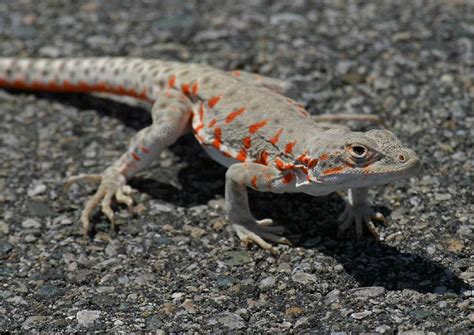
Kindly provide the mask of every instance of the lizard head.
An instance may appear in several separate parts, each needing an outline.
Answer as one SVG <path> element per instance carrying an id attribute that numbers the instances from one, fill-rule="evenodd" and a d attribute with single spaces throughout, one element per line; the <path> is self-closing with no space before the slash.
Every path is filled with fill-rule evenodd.
<path id="1" fill-rule="evenodd" d="M 325 147 L 329 150 L 319 154 L 318 162 L 310 172 L 310 178 L 315 178 L 316 182 L 335 186 L 334 189 L 357 188 L 389 183 L 397 180 L 410 177 L 416 174 L 420 166 L 420 161 L 414 151 L 402 145 L 394 134 L 386 130 L 373 130 L 366 132 L 350 132 L 338 130 L 328 130 L 333 136 L 326 136 L 334 140 Z"/>

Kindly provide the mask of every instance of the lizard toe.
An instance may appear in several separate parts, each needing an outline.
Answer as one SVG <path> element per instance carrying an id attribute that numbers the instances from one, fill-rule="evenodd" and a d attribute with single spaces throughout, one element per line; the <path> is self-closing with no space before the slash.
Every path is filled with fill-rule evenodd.
<path id="1" fill-rule="evenodd" d="M 339 216 L 338 221 L 338 238 L 341 238 L 349 228 L 355 224 L 356 236 L 359 240 L 363 235 L 363 226 L 365 225 L 373 237 L 378 240 L 379 238 L 379 234 L 373 222 L 373 220 L 385 221 L 385 219 L 381 213 L 375 213 L 371 207 L 367 204 L 363 204 L 356 207 L 354 207 L 347 205 L 343 213 Z"/>
<path id="2" fill-rule="evenodd" d="M 267 219 L 263 219 L 255 221 L 261 226 L 271 226 L 273 224 L 273 220 L 268 218 Z"/>
<path id="3" fill-rule="evenodd" d="M 251 242 L 255 243 L 256 244 L 263 249 L 271 252 L 274 253 L 274 250 L 271 244 L 267 243 L 264 239 L 254 232 L 251 231 L 241 225 L 235 224 L 233 226 L 234 230 L 241 241 L 247 244 Z"/>
<path id="4" fill-rule="evenodd" d="M 111 206 L 112 202 L 112 198 L 114 194 L 112 191 L 108 190 L 104 197 L 103 198 L 101 204 L 101 211 L 106 215 L 109 220 L 111 224 L 111 231 L 114 231 L 115 227 L 115 216 Z"/>
<path id="5" fill-rule="evenodd" d="M 127 185 L 126 185 L 121 188 L 118 188 L 115 193 L 115 197 L 118 203 L 126 205 L 130 214 L 133 214 L 133 199 L 130 195 L 125 193 L 124 189 L 125 189 Z"/>
<path id="6" fill-rule="evenodd" d="M 102 178 L 103 177 L 99 174 L 80 174 L 78 175 L 69 177 L 64 183 L 64 187 L 67 189 L 74 183 L 83 181 L 88 182 L 94 184 L 98 184 L 101 182 Z"/>

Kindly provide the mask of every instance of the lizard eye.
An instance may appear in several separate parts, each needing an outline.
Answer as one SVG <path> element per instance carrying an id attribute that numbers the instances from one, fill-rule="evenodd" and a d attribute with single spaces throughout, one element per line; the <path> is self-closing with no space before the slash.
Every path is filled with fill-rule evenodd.
<path id="1" fill-rule="evenodd" d="M 353 157 L 358 158 L 362 158 L 366 157 L 368 151 L 366 147 L 362 145 L 358 144 L 355 144 L 350 146 L 350 152 Z"/>

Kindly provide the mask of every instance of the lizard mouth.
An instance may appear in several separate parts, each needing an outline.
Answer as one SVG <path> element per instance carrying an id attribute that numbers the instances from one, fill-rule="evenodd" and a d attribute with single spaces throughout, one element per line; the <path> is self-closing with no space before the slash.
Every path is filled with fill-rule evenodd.
<path id="1" fill-rule="evenodd" d="M 402 179 L 409 178 L 416 175 L 420 168 L 421 163 L 418 157 L 413 157 L 402 165 L 398 166 L 363 168 L 354 169 L 347 171 L 343 171 L 319 177 L 319 180 L 327 184 L 347 184 L 351 187 L 363 187 L 390 183 Z"/>

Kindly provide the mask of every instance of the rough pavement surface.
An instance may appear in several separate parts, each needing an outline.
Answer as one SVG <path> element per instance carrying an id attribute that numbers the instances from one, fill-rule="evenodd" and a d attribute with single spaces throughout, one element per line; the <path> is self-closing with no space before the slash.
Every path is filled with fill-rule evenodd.
<path id="1" fill-rule="evenodd" d="M 472 244 L 474 229 L 472 196 L 474 64 L 474 4 L 470 0 L 418 1 L 294 1 L 282 2 L 258 1 L 147 1 L 44 1 L 25 0 L 0 2 L 0 56 L 137 56 L 206 63 L 224 69 L 243 69 L 291 80 L 301 89 L 300 98 L 312 114 L 354 112 L 381 115 L 390 129 L 421 156 L 424 165 L 419 177 L 372 190 L 373 203 L 389 216 L 390 226 L 379 228 L 383 240 L 336 239 L 336 218 L 342 207 L 340 195 L 321 198 L 250 193 L 256 217 L 270 216 L 286 226 L 295 247 L 279 246 L 277 258 L 253 246 L 245 248 L 231 231 L 223 210 L 224 169 L 210 160 L 189 135 L 172 147 L 153 168 L 131 180 L 139 214 L 131 218 L 122 207 L 117 234 L 110 237 L 106 218 L 100 213 L 94 216 L 95 232 L 92 243 L 83 245 L 78 220 L 83 204 L 95 189 L 86 185 L 63 190 L 64 178 L 82 172 L 99 173 L 124 151 L 131 135 L 150 122 L 144 106 L 90 95 L 35 94 L 0 90 L 0 330 L 21 332 L 48 331 L 84 332 L 157 330 L 183 332 L 306 333 L 310 330 L 415 334 L 468 333 L 474 321 L 472 286 L 474 275 Z"/>

